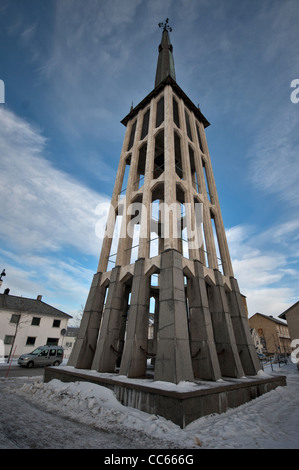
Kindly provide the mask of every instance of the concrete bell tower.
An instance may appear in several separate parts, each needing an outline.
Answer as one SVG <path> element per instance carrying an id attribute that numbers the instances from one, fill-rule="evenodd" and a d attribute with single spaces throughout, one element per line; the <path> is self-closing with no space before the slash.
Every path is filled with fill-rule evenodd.
<path id="1" fill-rule="evenodd" d="M 169 35 L 171 30 L 167 21 L 159 24 L 162 30 L 154 88 L 122 121 L 126 130 L 97 272 L 94 276 L 85 308 L 78 336 L 68 364 L 79 369 L 92 369 L 102 372 L 111 372 L 136 378 L 152 373 L 154 380 L 176 382 L 200 379 L 215 381 L 223 377 L 239 377 L 256 374 L 260 367 L 249 329 L 245 304 L 234 276 L 205 134 L 209 122 L 178 85 L 176 79 L 172 47 Z"/>

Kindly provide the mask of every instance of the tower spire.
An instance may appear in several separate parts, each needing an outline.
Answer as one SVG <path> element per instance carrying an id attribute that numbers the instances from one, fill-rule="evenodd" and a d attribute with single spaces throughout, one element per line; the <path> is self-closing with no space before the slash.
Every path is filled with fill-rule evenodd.
<path id="1" fill-rule="evenodd" d="M 175 81 L 176 79 L 174 62 L 173 53 L 173 47 L 171 44 L 169 34 L 172 30 L 168 23 L 169 23 L 168 17 L 164 23 L 158 23 L 159 27 L 163 29 L 161 42 L 159 46 L 159 53 L 156 73 L 155 86 L 156 88 L 166 77 L 171 76 Z"/>

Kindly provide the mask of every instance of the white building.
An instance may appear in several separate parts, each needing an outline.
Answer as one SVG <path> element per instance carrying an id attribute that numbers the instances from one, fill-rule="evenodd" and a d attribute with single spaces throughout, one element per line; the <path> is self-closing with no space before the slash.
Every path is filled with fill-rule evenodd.
<path id="1" fill-rule="evenodd" d="M 42 296 L 38 296 L 37 299 L 33 299 L 5 294 L 0 294 L 0 343 L 2 351 L 0 349 L 0 354 L 7 358 L 11 356 L 18 357 L 22 354 L 27 353 L 39 346 L 44 345 L 63 345 L 64 340 L 67 328 L 68 320 L 73 317 L 45 303 L 41 300 Z"/>

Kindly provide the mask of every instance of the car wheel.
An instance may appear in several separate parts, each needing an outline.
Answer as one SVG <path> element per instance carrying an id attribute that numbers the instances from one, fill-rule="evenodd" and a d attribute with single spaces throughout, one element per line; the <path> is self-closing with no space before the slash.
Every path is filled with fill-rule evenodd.
<path id="1" fill-rule="evenodd" d="M 28 362 L 27 366 L 28 368 L 32 368 L 34 365 L 33 361 L 29 361 L 31 362 Z"/>
<path id="2" fill-rule="evenodd" d="M 59 366 L 60 364 L 60 362 L 59 361 L 55 361 L 53 365 L 54 366 Z"/>

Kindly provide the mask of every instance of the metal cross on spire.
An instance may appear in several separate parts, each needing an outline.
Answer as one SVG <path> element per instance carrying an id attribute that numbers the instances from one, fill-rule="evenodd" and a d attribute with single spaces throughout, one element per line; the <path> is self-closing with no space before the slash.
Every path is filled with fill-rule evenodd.
<path id="1" fill-rule="evenodd" d="M 168 31 L 171 32 L 172 30 L 173 29 L 169 26 L 168 22 L 169 24 L 169 18 L 166 18 L 166 19 L 165 23 L 162 23 L 162 22 L 157 25 L 161 28 L 163 28 L 164 31 Z"/>

